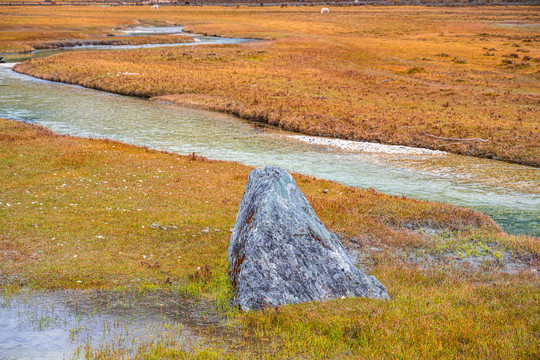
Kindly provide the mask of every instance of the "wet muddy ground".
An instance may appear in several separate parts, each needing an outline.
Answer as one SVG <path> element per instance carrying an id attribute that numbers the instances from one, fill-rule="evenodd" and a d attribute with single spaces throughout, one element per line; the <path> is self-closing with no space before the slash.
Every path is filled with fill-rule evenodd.
<path id="1" fill-rule="evenodd" d="M 210 343 L 226 349 L 235 349 L 244 344 L 241 333 L 233 327 L 225 325 L 226 321 L 209 303 L 187 299 L 177 292 L 149 291 L 57 291 L 53 292 L 31 292 L 0 296 L 0 359 L 43 359 L 84 358 L 96 351 L 120 351 L 127 355 L 134 355 L 140 347 L 150 343 L 172 341 L 190 349 Z"/>

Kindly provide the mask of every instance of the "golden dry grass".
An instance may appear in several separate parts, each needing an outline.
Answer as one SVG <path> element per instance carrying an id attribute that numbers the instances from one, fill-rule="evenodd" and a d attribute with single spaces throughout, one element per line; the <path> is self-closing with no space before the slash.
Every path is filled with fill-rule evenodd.
<path id="1" fill-rule="evenodd" d="M 165 96 L 167 100 L 231 113 L 308 134 L 433 148 L 469 155 L 494 158 L 536 166 L 540 165 L 539 94 L 540 46 L 537 24 L 540 19 L 536 8 L 432 8 L 410 7 L 386 8 L 337 8 L 324 18 L 313 8 L 264 9 L 254 8 L 206 8 L 166 8 L 158 13 L 136 8 L 115 8 L 79 11 L 73 24 L 87 16 L 101 23 L 135 24 L 138 19 L 188 25 L 187 29 L 194 32 L 230 36 L 241 36 L 272 40 L 242 45 L 124 52 L 92 54 L 93 61 L 89 62 L 85 54 L 68 54 L 19 66 L 18 70 L 37 76 L 125 94 L 149 97 Z M 112 71 L 141 71 L 148 76 L 130 78 L 129 82 L 116 83 L 102 75 Z M 17 33 L 16 15 L 22 12 L 47 14 L 48 9 L 15 9 L 11 20 L 4 20 Z M 54 24 L 61 23 L 60 13 L 72 14 L 73 10 L 56 9 Z M 456 139 L 483 139 L 487 141 L 461 141 Z M 79 25 L 80 35 L 90 30 Z"/>
<path id="2" fill-rule="evenodd" d="M 16 8 L 0 18 L 0 27 L 11 21 L 13 32 L 21 31 L 21 39 L 40 42 L 102 36 L 114 25 L 136 24 L 135 19 L 190 24 L 193 31 L 276 39 L 247 45 L 120 52 L 91 54 L 92 62 L 67 54 L 25 65 L 19 69 L 54 79 L 118 92 L 213 108 L 308 133 L 448 148 L 454 151 L 538 165 L 538 69 L 533 61 L 521 67 L 522 56 L 538 56 L 537 35 L 525 27 L 512 27 L 515 22 L 538 22 L 538 14 L 530 8 L 472 9 L 373 8 L 332 10 L 332 17 L 323 18 L 307 9 L 266 9 L 174 8 L 151 12 L 134 8 L 75 8 L 38 9 Z M 168 289 L 169 283 L 185 292 L 211 299 L 226 311 L 230 293 L 227 258 L 229 235 L 250 168 L 242 165 L 153 151 L 115 142 L 59 136 L 43 128 L 0 119 L 0 176 L 3 180 L 0 195 L 0 290 L 27 286 L 35 289 L 144 288 Z M 227 310 L 233 324 L 238 324 L 251 343 L 263 342 L 261 358 L 537 359 L 539 345 L 540 287 L 538 276 L 530 273 L 507 275 L 490 268 L 485 272 L 470 272 L 435 261 L 427 268 L 407 258 L 417 250 L 436 255 L 445 251 L 474 251 L 479 245 L 518 252 L 529 251 L 536 264 L 540 251 L 538 238 L 506 235 L 486 216 L 458 207 L 390 196 L 294 174 L 296 181 L 325 225 L 351 246 L 380 248 L 365 260 L 370 272 L 378 277 L 392 296 L 391 302 L 351 299 L 295 305 L 246 314 Z M 189 353 L 179 344 L 158 342 L 136 354 L 140 358 L 253 358 L 250 346 L 227 353 L 212 350 Z M 421 132 L 446 136 L 491 136 L 488 143 L 449 146 L 434 138 L 418 136 Z M 101 73 L 142 70 L 148 77 L 123 84 L 102 76 Z M 210 279 L 193 282 L 195 269 L 206 264 L 213 270 Z M 26 33 L 16 16 L 40 24 Z M 422 228 L 441 229 L 442 235 L 429 236 Z M 513 53 L 521 54 L 517 67 L 514 58 L 500 56 Z M 496 48 L 496 56 L 481 55 L 491 48 Z M 0 44 L 6 45 L 5 33 L 0 30 Z M 500 60 L 513 60 L 511 69 Z M 62 27 L 63 16 L 71 27 Z"/>
<path id="3" fill-rule="evenodd" d="M 192 37 L 185 35 L 164 35 L 162 36 L 138 36 L 117 38 L 117 37 L 113 38 L 109 37 L 88 39 L 84 40 L 66 40 L 31 43 L 27 44 L 34 49 L 52 49 L 64 47 L 71 47 L 93 45 L 108 45 L 112 46 L 127 45 L 158 44 L 172 44 L 191 43 L 195 41 Z"/>
<path id="4" fill-rule="evenodd" d="M 170 287 L 215 301 L 244 333 L 245 346 L 224 353 L 216 343 L 193 354 L 174 342 L 153 342 L 139 351 L 138 358 L 253 358 L 253 351 L 261 351 L 261 358 L 455 358 L 534 359 L 537 354 L 540 288 L 537 276 L 530 274 L 507 275 L 494 272 L 466 272 L 435 261 L 428 268 L 409 262 L 402 255 L 417 250 L 436 250 L 435 238 L 409 228 L 424 226 L 441 229 L 452 242 L 472 244 L 473 240 L 540 255 L 539 239 L 505 235 L 485 216 L 466 209 L 384 195 L 295 174 L 296 181 L 326 226 L 340 234 L 347 244 L 364 247 L 377 246 L 382 250 L 370 256 L 364 264 L 385 284 L 392 297 L 392 301 L 377 301 L 360 298 L 294 305 L 261 312 L 242 314 L 228 307 L 230 288 L 227 273 L 227 250 L 230 233 L 250 168 L 239 164 L 149 150 L 112 141 L 83 139 L 57 135 L 44 128 L 0 119 L 0 175 L 4 182 L 0 195 L 0 291 L 26 286 L 35 289 L 74 288 L 166 289 Z M 95 358 L 115 358 L 124 352 L 120 345 L 112 355 L 96 349 Z M 212 274 L 203 279 L 194 275 L 197 267 L 209 266 Z"/>
<path id="5" fill-rule="evenodd" d="M 112 284 L 127 285 L 135 278 L 143 279 L 160 273 L 140 265 L 142 254 L 159 262 L 162 270 L 177 280 L 203 263 L 225 270 L 226 256 L 215 257 L 216 253 L 226 254 L 230 229 L 234 224 L 237 209 L 250 168 L 242 165 L 158 152 L 109 141 L 93 141 L 56 135 L 45 129 L 3 120 L 0 129 L 1 173 L 4 180 L 1 195 L 0 218 L 3 276 L 17 276 L 24 282 L 39 287 L 92 287 Z M 334 231 L 361 243 L 374 240 L 393 246 L 412 246 L 426 243 L 423 235 L 407 229 L 412 227 L 427 226 L 451 231 L 480 229 L 502 239 L 499 228 L 486 216 L 467 209 L 380 194 L 370 190 L 361 190 L 296 174 L 298 184 L 326 225 Z M 172 223 L 177 229 L 152 229 L 152 223 L 167 226 Z M 518 237 L 512 243 L 517 244 L 527 237 Z M 211 230 L 207 235 L 200 231 L 207 227 Z M 80 286 L 75 280 L 84 280 Z M 320 189 L 328 189 L 327 195 Z"/>

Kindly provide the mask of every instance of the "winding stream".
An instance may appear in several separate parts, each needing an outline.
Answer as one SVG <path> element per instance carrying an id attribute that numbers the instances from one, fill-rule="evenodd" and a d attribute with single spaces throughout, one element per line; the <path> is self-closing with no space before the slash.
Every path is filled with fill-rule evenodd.
<path id="1" fill-rule="evenodd" d="M 45 126 L 59 133 L 76 136 L 113 139 L 137 145 L 184 154 L 193 152 L 214 159 L 237 161 L 254 166 L 277 165 L 290 170 L 363 188 L 372 187 L 381 192 L 467 206 L 489 215 L 510 232 L 540 235 L 540 169 L 495 161 L 402 147 L 392 147 L 308 137 L 245 121 L 224 114 L 192 109 L 41 80 L 12 71 L 13 63 L 33 57 L 46 56 L 63 51 L 114 48 L 110 46 L 83 46 L 73 49 L 49 50 L 32 53 L 6 56 L 7 64 L 0 64 L 0 117 Z M 53 293 L 32 293 L 13 296 L 0 296 L 0 358 L 15 358 L 50 359 L 87 357 L 93 350 L 123 351 L 128 357 L 150 341 L 175 341 L 189 350 L 209 342 L 228 348 L 245 347 L 246 341 L 233 329 L 221 326 L 219 317 L 213 316 L 211 310 L 178 297 L 178 294 L 142 294 L 64 291 Z M 247 40 L 212 38 L 195 36 L 196 43 L 164 46 L 190 46 L 200 44 L 240 43 Z M 178 32 L 178 28 L 134 29 L 133 34 Z M 155 47 L 164 45 L 120 46 L 121 48 Z"/>
<path id="2" fill-rule="evenodd" d="M 7 64 L 0 64 L 0 117 L 45 126 L 59 133 L 85 137 L 106 138 L 181 154 L 196 153 L 213 159 L 237 161 L 254 166 L 277 165 L 289 170 L 339 182 L 347 185 L 364 188 L 371 187 L 380 192 L 454 204 L 469 207 L 487 214 L 509 232 L 540 236 L 540 169 L 490 160 L 441 153 L 416 151 L 400 147 L 384 147 L 374 152 L 361 151 L 320 144 L 311 138 L 244 121 L 224 114 L 187 108 L 36 79 L 12 71 L 13 63 L 33 57 L 74 50 L 62 49 L 6 56 Z M 239 43 L 247 40 L 195 36 L 196 42 L 173 46 L 190 46 L 201 44 Z M 135 29 L 135 33 L 165 33 L 178 32 L 179 27 L 162 30 Z M 83 46 L 75 49 L 111 49 L 113 46 Z M 154 44 L 139 46 L 121 46 L 120 48 L 156 47 L 164 45 Z M 362 144 L 350 142 L 344 146 L 354 147 Z"/>

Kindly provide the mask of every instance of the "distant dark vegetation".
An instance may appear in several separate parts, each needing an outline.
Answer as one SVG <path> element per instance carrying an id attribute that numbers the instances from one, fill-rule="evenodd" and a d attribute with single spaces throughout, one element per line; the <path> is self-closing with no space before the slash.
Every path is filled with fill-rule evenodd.
<path id="1" fill-rule="evenodd" d="M 161 6 L 201 6 L 205 5 L 226 6 L 301 6 L 331 5 L 334 6 L 363 6 L 367 5 L 384 6 L 414 5 L 421 6 L 521 6 L 525 5 L 532 6 L 536 6 L 540 5 L 540 0 L 341 0 L 320 1 L 302 0 L 283 1 L 271 0 L 173 0 L 169 1 L 149 0 L 65 0 L 21 1 L 13 0 L 0 2 L 3 6 L 20 5 L 36 6 L 45 5 L 86 5 L 101 4 L 114 6 L 125 5 L 143 6 L 157 3 Z"/>

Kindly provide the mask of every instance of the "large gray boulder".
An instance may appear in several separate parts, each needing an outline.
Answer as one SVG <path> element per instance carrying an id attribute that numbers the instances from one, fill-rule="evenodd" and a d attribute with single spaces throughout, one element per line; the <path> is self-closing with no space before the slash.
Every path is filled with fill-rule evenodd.
<path id="1" fill-rule="evenodd" d="M 244 310 L 259 309 L 268 306 L 274 306 L 336 298 L 358 296 L 370 298 L 386 299 L 390 298 L 384 286 L 373 276 L 366 275 L 353 265 L 345 249 L 336 236 L 328 231 L 319 219 L 291 176 L 283 169 L 275 167 L 267 167 L 263 170 L 254 169 L 249 176 L 244 195 L 240 204 L 236 222 L 231 238 L 228 252 L 229 272 L 234 290 L 234 304 Z"/>

